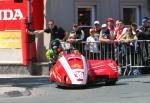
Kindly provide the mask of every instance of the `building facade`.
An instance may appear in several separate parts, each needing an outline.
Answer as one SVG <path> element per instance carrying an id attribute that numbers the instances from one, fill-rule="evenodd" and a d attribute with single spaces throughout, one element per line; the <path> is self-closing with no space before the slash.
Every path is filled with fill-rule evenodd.
<path id="1" fill-rule="evenodd" d="M 126 25 L 130 24 L 131 22 L 135 22 L 140 25 L 142 17 L 147 16 L 149 17 L 150 13 L 150 7 L 148 6 L 150 3 L 150 1 L 148 0 L 46 0 L 44 1 L 45 7 L 45 20 L 54 19 L 58 25 L 62 26 L 68 31 L 72 25 L 73 23 L 77 23 L 85 25 L 92 25 L 95 19 L 100 21 L 100 23 L 104 23 L 106 18 L 111 17 L 115 19 L 122 19 L 124 20 Z"/>

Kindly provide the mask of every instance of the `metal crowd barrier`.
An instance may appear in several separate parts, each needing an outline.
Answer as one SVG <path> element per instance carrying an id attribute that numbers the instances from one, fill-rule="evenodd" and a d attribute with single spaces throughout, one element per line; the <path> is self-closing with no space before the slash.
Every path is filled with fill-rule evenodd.
<path id="1" fill-rule="evenodd" d="M 112 43 L 114 44 L 109 44 L 98 42 L 94 42 L 97 44 L 98 52 L 94 53 L 95 52 L 90 52 L 89 48 L 88 47 L 86 42 L 78 42 L 74 44 L 74 47 L 78 49 L 87 59 L 91 59 L 96 60 L 96 59 L 100 60 L 111 59 L 115 60 L 117 62 L 118 66 L 121 70 L 121 75 L 133 75 L 146 74 L 150 73 L 150 40 L 140 40 L 136 41 L 132 41 L 127 43 L 123 41 Z"/>

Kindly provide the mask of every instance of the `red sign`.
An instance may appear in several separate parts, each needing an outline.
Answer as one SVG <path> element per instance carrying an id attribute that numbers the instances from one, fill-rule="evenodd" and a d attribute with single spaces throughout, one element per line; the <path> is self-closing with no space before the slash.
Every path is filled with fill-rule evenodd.
<path id="1" fill-rule="evenodd" d="M 27 18 L 28 16 L 28 0 L 21 0 L 24 2 L 14 2 L 14 0 L 0 0 L 0 30 L 20 30 L 21 24 L 20 26 L 21 21 L 20 21 L 22 17 Z M 43 29 L 44 21 L 44 5 L 43 0 L 38 0 L 38 3 L 37 0 L 31 0 L 31 15 L 32 19 L 33 29 Z"/>
<path id="2" fill-rule="evenodd" d="M 21 3 L 17 3 L 13 1 L 15 0 L 0 0 L 0 30 L 19 30 L 20 28 L 20 22 L 21 18 L 26 17 L 27 17 L 28 11 L 27 6 L 28 8 L 27 4 L 27 0 L 23 0 L 23 2 Z"/>
<path id="3" fill-rule="evenodd" d="M 44 0 L 31 0 L 31 7 L 32 21 L 32 25 L 33 29 L 37 30 L 37 29 L 41 30 L 39 29 L 43 29 L 44 23 Z"/>

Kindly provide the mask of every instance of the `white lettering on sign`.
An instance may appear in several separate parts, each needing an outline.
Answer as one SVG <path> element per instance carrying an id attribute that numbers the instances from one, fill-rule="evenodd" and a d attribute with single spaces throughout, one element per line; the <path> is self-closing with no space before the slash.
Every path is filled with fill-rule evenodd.
<path id="1" fill-rule="evenodd" d="M 8 10 L 0 10 L 0 20 L 18 20 L 19 19 L 20 20 L 23 16 L 23 15 L 20 9 L 16 9 L 12 10 L 10 9 L 6 9 Z"/>

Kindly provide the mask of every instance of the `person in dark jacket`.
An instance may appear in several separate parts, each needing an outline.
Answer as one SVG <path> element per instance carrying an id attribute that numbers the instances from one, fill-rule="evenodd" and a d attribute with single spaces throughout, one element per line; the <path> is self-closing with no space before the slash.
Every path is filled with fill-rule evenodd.
<path id="1" fill-rule="evenodd" d="M 149 50 L 150 46 L 150 42 L 146 40 L 150 40 L 150 18 L 146 17 L 145 16 L 142 20 L 142 26 L 139 30 L 138 35 L 137 35 L 140 40 L 144 40 L 143 41 L 140 45 L 140 47 L 142 51 L 141 50 L 142 54 L 142 56 L 143 60 L 142 58 L 143 64 L 143 65 L 148 66 L 150 66 L 150 48 Z M 144 68 L 146 69 L 142 69 L 142 73 L 146 74 L 144 73 L 150 73 L 150 72 L 149 68 Z"/>
<path id="2" fill-rule="evenodd" d="M 74 43 L 74 47 L 80 51 L 81 53 L 85 52 L 83 51 L 83 47 L 84 47 L 82 42 L 85 38 L 85 34 L 83 30 L 82 30 L 78 24 L 73 24 L 72 28 L 72 32 L 76 33 L 75 34 L 75 39 L 78 40 Z"/>
<path id="3" fill-rule="evenodd" d="M 51 35 L 51 41 L 56 39 L 65 40 L 66 34 L 65 30 L 61 27 L 59 27 L 56 25 L 55 24 L 54 20 L 49 20 L 48 23 L 48 28 L 47 29 L 34 31 L 35 34 L 43 34 L 44 32 L 52 34 Z"/>
<path id="4" fill-rule="evenodd" d="M 142 20 L 142 27 L 139 29 L 138 34 L 138 38 L 144 40 L 150 40 L 150 19 L 148 17 L 144 17 Z"/>

